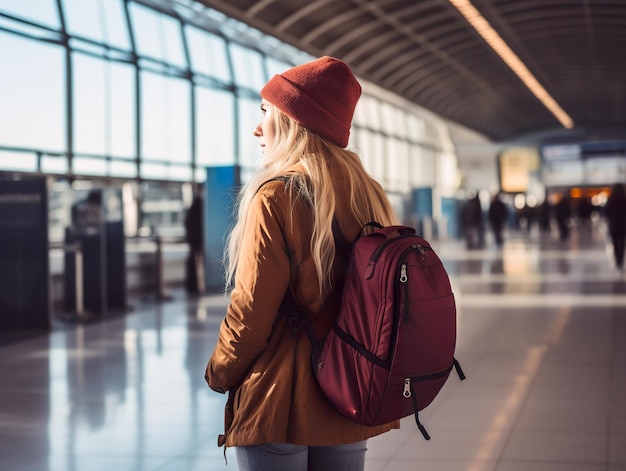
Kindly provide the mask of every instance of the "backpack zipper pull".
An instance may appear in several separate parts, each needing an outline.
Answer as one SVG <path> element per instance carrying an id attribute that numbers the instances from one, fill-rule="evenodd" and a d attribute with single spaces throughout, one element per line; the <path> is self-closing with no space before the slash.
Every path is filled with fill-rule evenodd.
<path id="1" fill-rule="evenodd" d="M 407 263 L 402 263 L 400 270 L 400 277 L 399 281 L 403 287 L 403 307 L 404 305 L 403 314 L 403 321 L 408 323 L 409 315 L 408 288 L 408 284 L 407 283 L 408 279 L 407 270 Z"/>
<path id="2" fill-rule="evenodd" d="M 401 266 L 400 281 L 402 283 L 406 283 L 406 281 L 408 281 L 407 271 L 407 267 L 406 264 L 402 264 Z"/>
<path id="3" fill-rule="evenodd" d="M 411 382 L 410 378 L 405 378 L 404 383 L 403 395 L 406 399 L 407 398 L 411 397 L 411 391 L 410 386 Z"/>
<path id="4" fill-rule="evenodd" d="M 407 268 L 407 263 L 402 263 L 400 271 L 400 280 L 399 280 L 403 287 L 403 303 L 404 307 L 403 312 L 403 321 L 407 323 L 409 316 L 408 289 L 408 285 L 406 282 L 408 281 Z"/>

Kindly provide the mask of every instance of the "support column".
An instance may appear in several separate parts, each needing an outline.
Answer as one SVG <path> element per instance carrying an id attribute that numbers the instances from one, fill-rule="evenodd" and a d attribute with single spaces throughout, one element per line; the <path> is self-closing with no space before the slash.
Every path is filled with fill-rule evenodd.
<path id="1" fill-rule="evenodd" d="M 203 233 L 204 239 L 204 259 L 206 289 L 210 291 L 218 291 L 223 289 L 225 281 L 222 262 L 226 239 L 228 232 L 234 222 L 233 210 L 235 199 L 240 188 L 240 166 L 235 166 L 206 167 L 206 179 L 204 197 L 204 213 L 203 217 L 204 229 Z"/>

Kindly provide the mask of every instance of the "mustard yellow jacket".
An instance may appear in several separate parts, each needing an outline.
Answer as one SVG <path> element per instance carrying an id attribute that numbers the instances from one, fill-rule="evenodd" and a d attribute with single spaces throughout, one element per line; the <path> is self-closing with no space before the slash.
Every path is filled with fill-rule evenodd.
<path id="1" fill-rule="evenodd" d="M 304 332 L 293 332 L 285 315 L 279 315 L 279 308 L 290 285 L 299 303 L 317 314 L 312 324 L 320 338 L 329 330 L 338 310 L 338 296 L 331 297 L 323 306 L 318 291 L 318 279 L 310 248 L 312 229 L 312 212 L 304 201 L 291 199 L 282 180 L 267 182 L 256 194 L 246 220 L 246 228 L 230 304 L 220 328 L 218 342 L 206 368 L 206 380 L 213 390 L 229 393 L 225 416 L 225 436 L 218 442 L 227 446 L 240 446 L 276 442 L 315 446 L 335 445 L 360 441 L 400 426 L 398 422 L 376 427 L 367 427 L 352 422 L 336 411 L 325 398 L 312 374 L 310 341 Z M 339 210 L 337 216 L 346 239 L 351 241 L 361 229 L 353 218 Z M 345 262 L 345 256 L 339 252 L 335 267 Z"/>

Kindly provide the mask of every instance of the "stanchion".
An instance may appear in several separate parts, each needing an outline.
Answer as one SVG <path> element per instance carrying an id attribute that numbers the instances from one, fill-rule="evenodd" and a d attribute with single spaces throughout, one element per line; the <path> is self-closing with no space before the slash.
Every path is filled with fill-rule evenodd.
<path id="1" fill-rule="evenodd" d="M 83 261 L 83 256 L 82 245 L 80 242 L 76 242 L 74 251 L 75 269 L 75 294 L 76 298 L 75 302 L 76 306 L 76 315 L 80 317 L 85 315 L 84 304 L 83 270 L 84 268 Z"/>
<path id="2" fill-rule="evenodd" d="M 165 301 L 173 299 L 166 291 L 165 285 L 163 265 L 163 252 L 162 248 L 163 242 L 161 236 L 157 235 L 153 238 L 156 245 L 156 281 L 157 297 L 159 301 Z"/>
<path id="3" fill-rule="evenodd" d="M 75 307 L 74 312 L 64 312 L 59 315 L 59 319 L 68 322 L 89 322 L 95 320 L 96 316 L 85 311 L 84 304 L 84 261 L 82 245 L 79 240 L 71 244 L 50 244 L 50 248 L 61 248 L 74 254 L 75 278 Z"/>
<path id="4" fill-rule="evenodd" d="M 202 251 L 198 251 L 193 253 L 195 264 L 197 285 L 198 293 L 200 294 L 204 294 L 206 285 L 205 281 L 204 264 L 204 256 Z"/>

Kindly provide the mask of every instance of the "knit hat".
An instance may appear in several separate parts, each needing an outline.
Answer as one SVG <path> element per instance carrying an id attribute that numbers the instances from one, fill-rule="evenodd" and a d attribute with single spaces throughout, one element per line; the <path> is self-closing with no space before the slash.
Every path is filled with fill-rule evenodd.
<path id="1" fill-rule="evenodd" d="M 304 127 L 343 148 L 347 146 L 354 110 L 361 93 L 361 87 L 348 66 L 343 62 L 335 58 L 325 56 L 312 61 L 292 68 L 271 78 L 261 91 L 261 96 Z"/>

